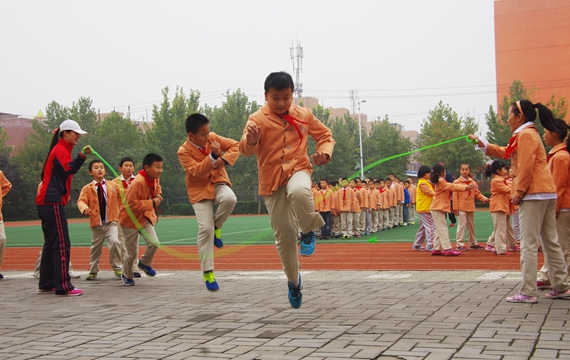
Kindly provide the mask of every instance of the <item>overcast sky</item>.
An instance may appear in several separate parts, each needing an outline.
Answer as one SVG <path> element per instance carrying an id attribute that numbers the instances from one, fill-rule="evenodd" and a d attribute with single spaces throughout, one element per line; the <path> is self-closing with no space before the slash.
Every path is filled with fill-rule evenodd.
<path id="1" fill-rule="evenodd" d="M 172 95 L 177 86 L 202 92 L 201 105 L 220 106 L 225 92 L 240 89 L 251 99 L 263 104 L 263 82 L 270 72 L 284 70 L 295 76 L 289 48 L 300 41 L 303 48 L 302 75 L 303 95 L 317 97 L 323 106 L 352 108 L 348 90 L 356 88 L 362 101 L 361 110 L 370 119 L 388 114 L 391 120 L 403 124 L 407 130 L 420 130 L 421 123 L 440 100 L 449 105 L 461 116 L 471 114 L 484 127 L 484 115 L 492 104 L 496 109 L 493 0 L 436 0 L 298 1 L 168 1 L 18 1 L 0 1 L 0 112 L 34 115 L 52 101 L 69 106 L 81 96 L 91 97 L 94 107 L 102 112 L 114 110 L 125 112 L 130 104 L 133 119 L 140 119 L 162 100 L 161 89 L 169 85 Z"/>

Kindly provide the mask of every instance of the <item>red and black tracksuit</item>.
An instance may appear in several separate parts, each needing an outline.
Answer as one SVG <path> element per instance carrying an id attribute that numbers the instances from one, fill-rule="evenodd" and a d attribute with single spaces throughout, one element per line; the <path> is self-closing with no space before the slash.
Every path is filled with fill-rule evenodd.
<path id="1" fill-rule="evenodd" d="M 81 168 L 86 158 L 81 152 L 72 160 L 71 153 L 73 145 L 61 138 L 50 153 L 45 166 L 41 187 L 36 198 L 36 204 L 39 216 L 42 222 L 42 228 L 44 235 L 44 243 L 40 268 L 39 289 L 50 290 L 55 288 L 56 294 L 65 294 L 74 289 L 69 277 L 70 243 L 67 220 L 64 205 L 69 201 L 72 177 Z"/>

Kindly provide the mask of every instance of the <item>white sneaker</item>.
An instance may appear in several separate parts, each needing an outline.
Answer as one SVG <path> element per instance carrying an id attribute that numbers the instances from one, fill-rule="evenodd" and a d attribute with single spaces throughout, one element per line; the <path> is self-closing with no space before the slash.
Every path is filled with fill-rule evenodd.
<path id="1" fill-rule="evenodd" d="M 39 279 L 40 275 L 39 277 L 39 273 L 34 272 L 32 275 L 34 278 Z"/>
<path id="2" fill-rule="evenodd" d="M 69 271 L 69 276 L 72 278 L 81 278 L 79 277 L 81 276 L 73 271 Z"/>

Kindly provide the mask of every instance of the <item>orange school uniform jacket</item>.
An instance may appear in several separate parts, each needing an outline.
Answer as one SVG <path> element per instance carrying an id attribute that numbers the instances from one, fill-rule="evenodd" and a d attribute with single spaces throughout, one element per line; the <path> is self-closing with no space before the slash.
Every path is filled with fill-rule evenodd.
<path id="1" fill-rule="evenodd" d="M 338 205 L 338 209 L 342 212 L 351 212 L 352 208 L 354 193 L 349 187 L 343 188 L 341 186 L 341 190 L 340 188 L 337 193 Z"/>
<path id="2" fill-rule="evenodd" d="M 332 200 L 333 191 L 329 189 L 325 189 L 327 190 L 321 190 L 316 192 L 315 195 L 315 199 L 317 206 L 318 204 L 318 210 L 316 211 L 323 212 L 328 212 L 332 211 L 332 204 L 333 198 Z"/>
<path id="3" fill-rule="evenodd" d="M 553 147 L 548 154 L 548 165 L 554 181 L 557 191 L 556 213 L 557 213 L 562 209 L 570 209 L 570 154 L 568 151 L 566 143 L 562 143 Z"/>
<path id="4" fill-rule="evenodd" d="M 6 194 L 11 190 L 12 185 L 10 181 L 5 177 L 3 172 L 1 170 L 0 172 L 0 186 L 1 190 L 0 205 L 0 221 L 4 220 L 3 219 L 2 213 L 3 199 Z"/>
<path id="5" fill-rule="evenodd" d="M 453 210 L 467 212 L 475 212 L 475 198 L 483 202 L 486 202 L 486 198 L 478 189 L 464 192 L 453 192 L 452 199 L 453 206 Z M 475 183 L 471 178 L 465 179 L 461 177 L 452 182 L 455 184 L 462 184 L 466 185 L 475 184 Z"/>
<path id="6" fill-rule="evenodd" d="M 307 152 L 309 135 L 317 142 L 316 151 L 325 153 L 331 157 L 335 143 L 330 130 L 307 109 L 292 105 L 289 111 L 289 115 L 302 122 L 296 122 L 303 136 L 301 140 L 295 128 L 290 124 L 282 120 L 279 116 L 271 112 L 267 104 L 250 116 L 244 130 L 242 138 L 239 144 L 239 150 L 242 155 L 247 156 L 257 155 L 259 187 L 259 196 L 269 196 L 281 186 L 285 186 L 292 175 L 300 170 L 312 175 L 312 166 Z M 261 137 L 258 143 L 253 145 L 248 144 L 246 137 L 248 126 L 252 123 L 261 127 Z"/>
<path id="7" fill-rule="evenodd" d="M 92 209 L 89 218 L 90 227 L 101 226 L 101 220 L 99 206 L 99 198 L 97 192 L 97 187 L 93 181 L 92 182 L 84 186 L 81 191 L 77 204 L 79 210 L 81 214 L 88 208 Z M 121 201 L 117 184 L 111 180 L 105 180 L 106 191 L 107 219 L 107 223 L 118 221 L 119 211 L 119 204 Z"/>
<path id="8" fill-rule="evenodd" d="M 239 143 L 232 139 L 226 138 L 210 132 L 208 136 L 208 141 L 205 145 L 205 149 L 208 155 L 204 154 L 187 139 L 180 147 L 177 153 L 180 163 L 186 174 L 186 187 L 190 203 L 194 204 L 204 200 L 211 200 L 215 199 L 215 192 L 214 185 L 221 183 L 232 186 L 224 166 L 215 169 L 210 157 L 211 147 L 211 143 L 215 141 L 219 143 L 222 153 L 221 158 L 227 162 L 227 165 L 233 166 L 239 157 Z"/>
<path id="9" fill-rule="evenodd" d="M 491 195 L 489 209 L 490 212 L 503 212 L 510 216 L 510 197 L 511 189 L 506 180 L 502 177 L 498 175 L 494 174 L 491 181 Z"/>
<path id="10" fill-rule="evenodd" d="M 381 202 L 381 194 L 379 190 L 377 189 L 373 189 L 370 193 L 370 199 L 369 203 L 370 205 L 370 209 L 375 210 L 381 209 L 381 206 L 379 205 Z"/>
<path id="11" fill-rule="evenodd" d="M 556 193 L 556 188 L 552 176 L 549 171 L 546 160 L 546 154 L 539 134 L 534 125 L 530 125 L 517 133 L 512 145 L 516 147 L 511 156 L 511 168 L 516 176 L 513 180 L 512 193 L 513 194 L 520 190 L 526 195 L 538 193 Z M 493 157 L 504 159 L 506 151 L 506 147 L 501 147 L 490 143 L 487 147 L 486 154 Z"/>
<path id="12" fill-rule="evenodd" d="M 435 187 L 435 194 L 433 200 L 431 204 L 430 211 L 441 211 L 447 213 L 451 211 L 450 201 L 451 195 L 451 191 L 464 191 L 467 187 L 467 185 L 455 184 L 446 182 L 444 178 L 440 177 L 438 182 Z"/>
<path id="13" fill-rule="evenodd" d="M 126 201 L 141 226 L 145 226 L 146 218 L 154 226 L 158 220 L 154 207 L 150 189 L 142 175 L 138 173 L 127 190 L 126 195 Z M 119 217 L 119 222 L 122 227 L 133 228 L 137 229 L 137 225 L 131 219 L 125 208 L 120 210 Z M 162 192 L 158 179 L 154 179 L 155 194 L 161 194 Z"/>

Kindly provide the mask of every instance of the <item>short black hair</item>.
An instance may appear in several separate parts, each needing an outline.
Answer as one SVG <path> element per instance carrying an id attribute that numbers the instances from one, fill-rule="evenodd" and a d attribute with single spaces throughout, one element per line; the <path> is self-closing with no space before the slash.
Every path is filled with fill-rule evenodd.
<path id="1" fill-rule="evenodd" d="M 89 171 L 92 171 L 92 166 L 96 163 L 100 163 L 104 165 L 103 161 L 102 161 L 99 159 L 94 159 L 96 160 L 92 160 L 89 164 L 89 168 L 88 166 Z"/>
<path id="2" fill-rule="evenodd" d="M 267 93 L 271 87 L 278 91 L 285 89 L 290 89 L 294 92 L 294 83 L 292 77 L 286 72 L 283 71 L 279 72 L 274 72 L 268 75 L 265 81 L 264 87 L 264 91 Z"/>
<path id="3" fill-rule="evenodd" d="M 163 158 L 159 155 L 152 153 L 150 153 L 146 155 L 143 160 L 143 168 L 144 166 L 148 166 L 150 167 L 156 162 L 162 162 L 163 160 Z"/>
<path id="4" fill-rule="evenodd" d="M 423 178 L 426 174 L 431 172 L 431 171 L 430 167 L 426 165 L 422 165 L 418 170 L 418 179 Z"/>
<path id="5" fill-rule="evenodd" d="M 185 123 L 186 132 L 196 134 L 201 126 L 206 125 L 204 124 L 209 124 L 210 120 L 204 115 L 199 113 L 195 113 L 188 116 Z"/>
<path id="6" fill-rule="evenodd" d="M 129 161 L 133 163 L 133 167 L 134 165 L 134 160 L 130 157 L 124 157 L 120 160 L 119 165 L 119 167 L 122 167 L 124 163 Z"/>

